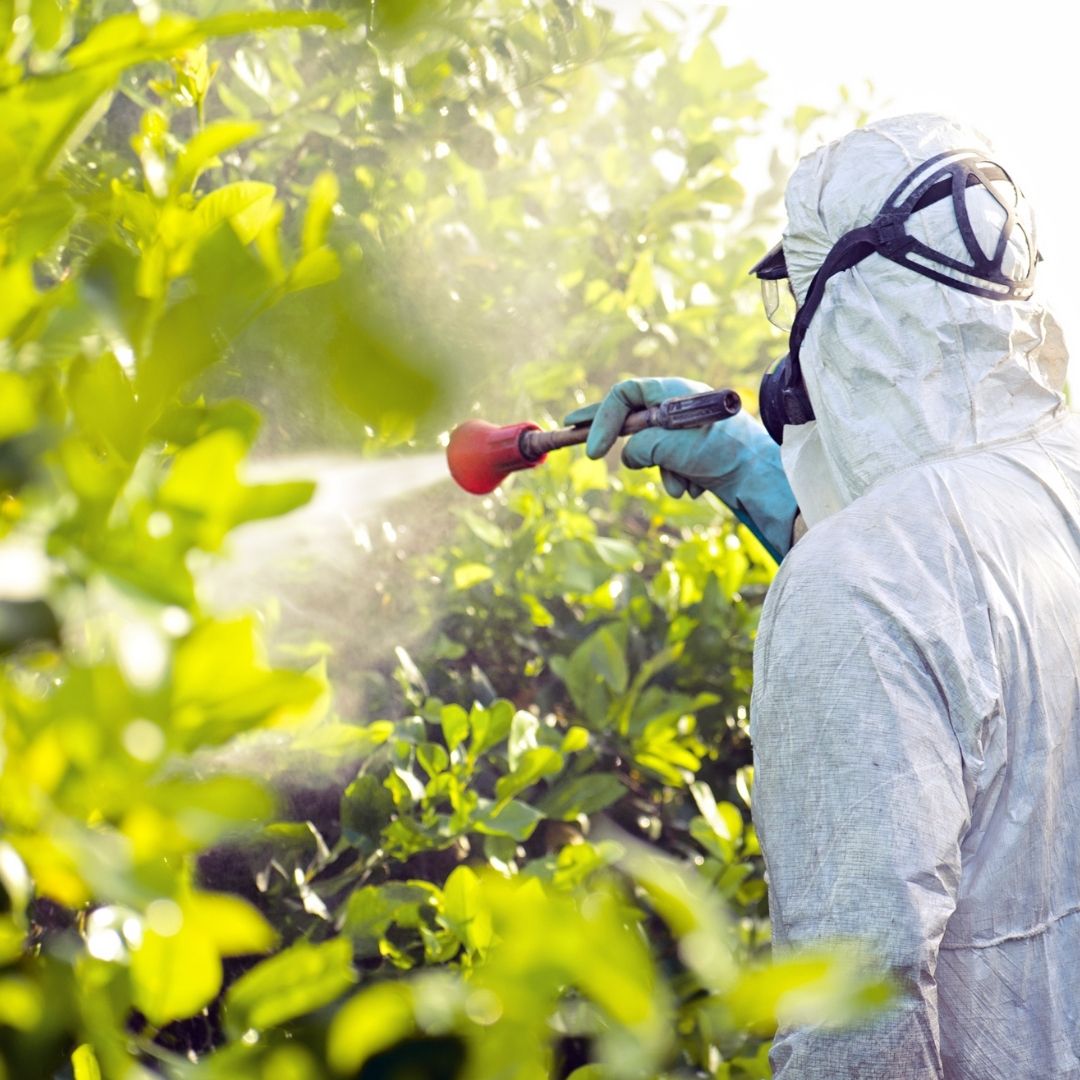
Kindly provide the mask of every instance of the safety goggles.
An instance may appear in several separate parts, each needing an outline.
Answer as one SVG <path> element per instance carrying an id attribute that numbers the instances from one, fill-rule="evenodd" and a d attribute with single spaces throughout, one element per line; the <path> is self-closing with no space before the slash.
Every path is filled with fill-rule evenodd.
<path id="1" fill-rule="evenodd" d="M 1017 211 L 1022 195 L 1006 171 L 974 150 L 946 151 L 929 159 L 906 176 L 869 224 L 851 230 L 837 241 L 811 283 L 804 301 L 803 332 L 821 300 L 828 278 L 852 267 L 874 252 L 922 275 L 968 293 L 995 300 L 1024 300 L 1032 295 L 1036 266 L 1040 261 L 1031 224 L 1022 222 Z M 790 287 L 782 243 L 776 244 L 749 272 L 760 279 L 767 317 L 781 329 L 794 330 L 795 299 Z M 952 202 L 956 223 L 968 256 L 968 262 L 936 250 L 909 233 L 905 225 L 918 212 L 949 197 Z M 984 250 L 974 228 L 967 200 L 970 191 L 983 191 L 993 198 L 1000 221 L 989 250 Z M 1015 240 L 1013 258 L 1005 265 L 1010 239 Z"/>
<path id="2" fill-rule="evenodd" d="M 797 302 L 789 280 L 781 242 L 777 243 L 749 272 L 760 279 L 762 300 L 766 316 L 773 325 L 782 331 L 788 332 L 792 329 L 797 309 Z"/>

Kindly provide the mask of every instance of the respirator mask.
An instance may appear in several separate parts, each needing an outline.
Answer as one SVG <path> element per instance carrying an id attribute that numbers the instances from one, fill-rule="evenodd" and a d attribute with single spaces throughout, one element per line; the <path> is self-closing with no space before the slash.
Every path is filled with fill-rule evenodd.
<path id="1" fill-rule="evenodd" d="M 829 278 L 851 268 L 875 252 L 922 275 L 968 293 L 995 300 L 1026 300 L 1032 295 L 1038 255 L 1033 238 L 1016 216 L 1021 193 L 1005 170 L 974 150 L 952 150 L 936 155 L 912 171 L 900 182 L 871 222 L 846 233 L 835 244 L 813 278 L 802 305 L 796 309 L 782 247 L 779 243 L 749 271 L 761 280 L 766 314 L 774 324 L 790 331 L 788 352 L 764 374 L 759 393 L 760 416 L 773 441 L 782 444 L 785 425 L 801 425 L 816 419 L 800 369 L 800 349 L 812 319 L 822 301 Z M 907 223 L 914 214 L 946 198 L 951 198 L 957 226 L 970 260 L 966 263 L 934 249 L 907 232 Z M 968 205 L 968 189 L 983 190 L 993 198 L 1001 222 L 988 251 L 979 240 Z M 1011 264 L 1007 271 L 1004 262 L 1017 229 L 1024 243 L 1013 243 Z M 985 213 L 979 213 L 979 224 L 985 226 Z M 1014 257 L 1018 246 L 1023 255 Z"/>

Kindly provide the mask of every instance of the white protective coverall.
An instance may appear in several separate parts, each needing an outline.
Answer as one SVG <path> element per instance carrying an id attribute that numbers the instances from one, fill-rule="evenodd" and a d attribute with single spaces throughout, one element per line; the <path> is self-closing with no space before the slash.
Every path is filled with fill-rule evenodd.
<path id="1" fill-rule="evenodd" d="M 963 293 L 874 254 L 832 279 L 801 350 L 802 369 L 817 421 L 785 430 L 784 465 L 810 530 L 784 560 L 764 605 L 755 652 L 751 729 L 756 765 L 753 811 L 766 859 L 775 944 L 782 947 L 856 938 L 871 942 L 897 977 L 902 995 L 894 1007 L 859 1029 L 783 1029 L 771 1053 L 777 1080 L 923 1080 L 1045 1080 L 1080 1076 L 1080 419 L 1062 401 L 1067 356 L 1058 326 L 1038 298 L 998 302 Z M 919 163 L 944 150 L 988 147 L 978 133 L 938 116 L 917 115 L 876 123 L 817 151 L 801 162 L 787 187 L 786 263 L 799 301 L 830 248 L 845 232 L 870 220 L 895 186 Z M 967 260 L 949 198 L 914 215 L 908 229 L 940 252 Z M 1001 215 L 986 192 L 970 188 L 967 203 L 979 241 L 999 236 Z"/>

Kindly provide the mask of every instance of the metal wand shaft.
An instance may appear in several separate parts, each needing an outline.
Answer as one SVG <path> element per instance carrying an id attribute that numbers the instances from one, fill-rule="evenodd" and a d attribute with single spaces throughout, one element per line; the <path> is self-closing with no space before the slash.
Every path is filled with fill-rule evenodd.
<path id="1" fill-rule="evenodd" d="M 629 413 L 619 436 L 629 436 L 650 427 L 677 430 L 703 426 L 734 416 L 741 409 L 741 400 L 735 391 L 724 389 L 670 400 Z M 552 431 L 527 430 L 522 433 L 519 444 L 522 455 L 530 460 L 535 460 L 552 450 L 586 443 L 592 422 Z"/>

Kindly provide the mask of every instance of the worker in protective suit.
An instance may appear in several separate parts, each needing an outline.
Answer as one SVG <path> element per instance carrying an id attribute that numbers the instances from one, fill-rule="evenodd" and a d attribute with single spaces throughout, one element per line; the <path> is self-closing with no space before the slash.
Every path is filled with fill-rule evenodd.
<path id="1" fill-rule="evenodd" d="M 755 650 L 751 726 L 756 768 L 753 812 L 766 860 L 775 944 L 796 947 L 850 938 L 869 942 L 892 971 L 899 989 L 895 1005 L 859 1029 L 781 1029 L 770 1054 L 777 1080 L 976 1080 L 1080 1077 L 1080 422 L 1062 398 L 1067 358 L 1060 330 L 1033 286 L 1037 253 L 1030 209 L 978 133 L 939 116 L 915 115 L 873 124 L 807 156 L 788 183 L 783 243 L 755 269 L 768 280 L 789 284 L 798 305 L 788 356 L 765 377 L 762 414 L 778 444 L 748 418 L 697 432 L 644 431 L 626 443 L 628 465 L 659 464 L 670 491 L 714 489 L 783 560 L 762 612 Z M 627 407 L 682 388 L 669 380 L 643 380 L 617 386 L 600 406 L 588 450 L 595 456 L 611 445 Z M 809 530 L 790 551 L 796 505 Z"/>

